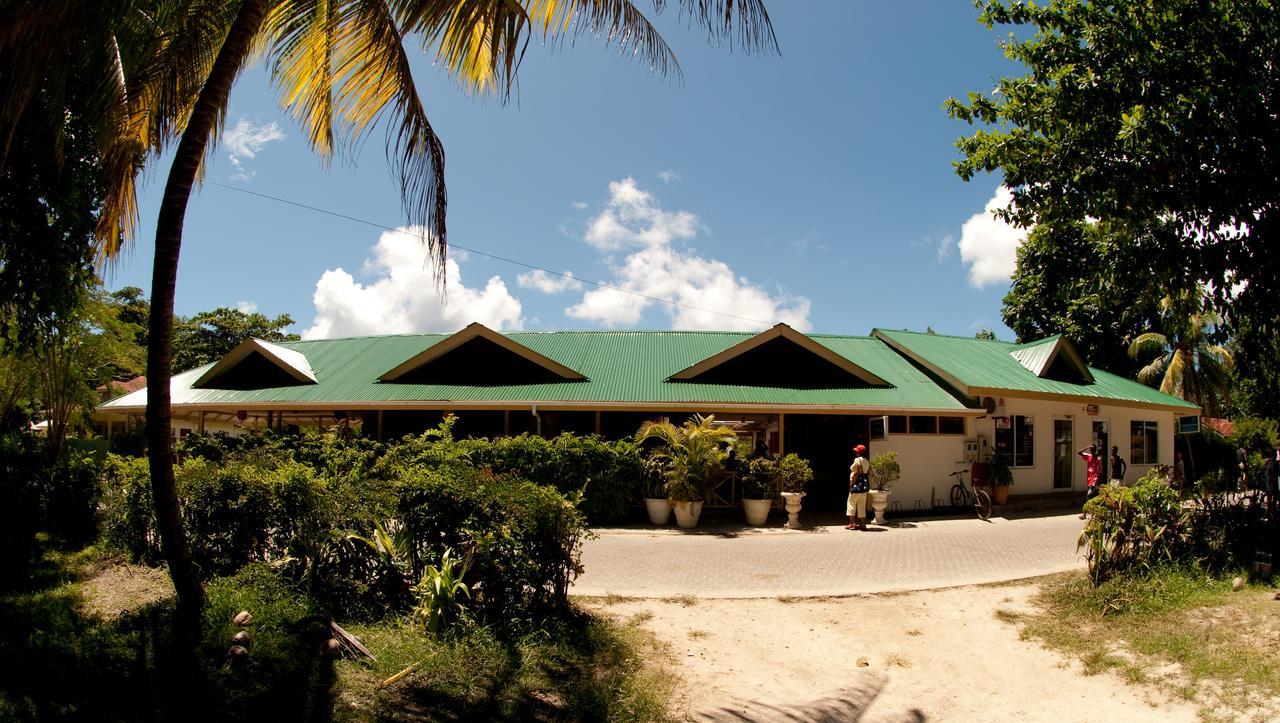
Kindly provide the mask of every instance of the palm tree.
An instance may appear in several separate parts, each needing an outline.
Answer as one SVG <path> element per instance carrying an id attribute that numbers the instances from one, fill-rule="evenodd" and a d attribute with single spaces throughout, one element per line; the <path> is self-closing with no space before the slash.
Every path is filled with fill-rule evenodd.
<path id="1" fill-rule="evenodd" d="M 328 162 L 338 142 L 358 143 L 386 112 L 394 132 L 387 144 L 410 223 L 419 228 L 441 283 L 446 250 L 444 152 L 417 93 L 403 41 L 410 34 L 421 35 L 425 46 L 435 48 L 439 62 L 472 92 L 508 95 L 530 36 L 537 34 L 550 45 L 567 36 L 591 33 L 640 58 L 659 73 L 679 72 L 672 50 L 630 0 L 240 0 L 182 129 L 161 202 L 156 234 L 147 366 L 148 390 L 146 417 L 149 460 L 158 527 L 184 616 L 194 626 L 204 599 L 184 533 L 174 482 L 169 432 L 172 313 L 185 210 L 204 158 L 222 122 L 232 84 L 258 47 L 271 57 L 273 77 L 281 88 L 281 102 L 303 128 L 312 147 Z M 680 5 L 715 38 L 737 42 L 748 50 L 777 48 L 763 0 L 681 0 Z M 656 11 L 665 3 L 654 0 Z"/>
<path id="2" fill-rule="evenodd" d="M 1200 405 L 1205 414 L 1211 416 L 1218 410 L 1228 394 L 1233 359 L 1226 347 L 1211 343 L 1210 336 L 1222 323 L 1221 316 L 1207 308 L 1202 288 L 1169 294 L 1160 303 L 1160 316 L 1163 333 L 1153 331 L 1139 335 L 1129 346 L 1129 355 L 1137 361 L 1150 360 L 1137 374 L 1139 382 Z"/>
<path id="3" fill-rule="evenodd" d="M 636 443 L 640 444 L 655 439 L 661 444 L 649 454 L 663 461 L 667 467 L 668 495 L 674 501 L 690 502 L 702 500 L 706 495 L 713 475 L 720 469 L 727 454 L 726 449 L 737 437 L 729 427 L 714 425 L 714 415 L 695 415 L 678 427 L 668 421 L 646 421 L 636 433 Z"/>

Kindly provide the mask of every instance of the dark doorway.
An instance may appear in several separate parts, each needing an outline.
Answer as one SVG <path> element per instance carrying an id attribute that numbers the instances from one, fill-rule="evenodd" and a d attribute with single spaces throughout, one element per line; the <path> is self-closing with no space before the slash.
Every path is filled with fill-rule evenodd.
<path id="1" fill-rule="evenodd" d="M 804 505 L 805 509 L 825 511 L 843 511 L 847 500 L 849 468 L 854 458 L 852 448 L 857 444 L 868 445 L 867 458 L 871 455 L 868 428 L 868 417 L 845 415 L 789 415 L 785 417 L 785 451 L 795 453 L 809 461 L 815 476 L 808 486 Z"/>

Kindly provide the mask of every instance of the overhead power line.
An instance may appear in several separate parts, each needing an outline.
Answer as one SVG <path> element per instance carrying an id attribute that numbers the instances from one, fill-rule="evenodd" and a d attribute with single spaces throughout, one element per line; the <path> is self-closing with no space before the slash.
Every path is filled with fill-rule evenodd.
<path id="1" fill-rule="evenodd" d="M 528 269 L 537 271 L 593 286 L 676 307 L 750 322 L 768 326 L 770 322 L 712 309 L 708 309 L 666 298 L 653 296 L 602 282 L 589 280 L 575 275 L 571 272 L 561 272 L 526 262 L 454 243 L 449 243 L 447 247 Z M 268 194 L 206 179 L 205 184 L 215 186 L 251 196 L 284 204 L 298 208 L 391 232 L 412 235 L 401 229 L 351 215 Z"/>

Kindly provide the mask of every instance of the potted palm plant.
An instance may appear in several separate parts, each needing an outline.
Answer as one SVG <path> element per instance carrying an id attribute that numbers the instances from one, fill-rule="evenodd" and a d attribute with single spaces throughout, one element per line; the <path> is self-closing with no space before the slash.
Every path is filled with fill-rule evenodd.
<path id="1" fill-rule="evenodd" d="M 662 526 L 668 524 L 671 513 L 671 505 L 667 497 L 667 473 L 666 466 L 661 459 L 654 458 L 648 458 L 644 460 L 643 469 L 644 502 L 650 522 L 655 525 Z"/>
<path id="2" fill-rule="evenodd" d="M 769 511 L 777 496 L 778 488 L 778 463 L 774 457 L 763 456 L 751 459 L 742 478 L 742 503 L 748 525 L 759 526 L 766 524 Z"/>
<path id="3" fill-rule="evenodd" d="M 784 526 L 790 529 L 798 529 L 800 525 L 798 517 L 802 506 L 802 500 L 805 495 L 805 486 L 813 477 L 813 472 L 808 462 L 794 453 L 790 453 L 780 458 L 777 462 L 777 484 L 781 487 L 788 519 Z"/>
<path id="4" fill-rule="evenodd" d="M 870 473 L 871 481 L 874 486 L 870 492 L 869 496 L 872 507 L 875 513 L 874 524 L 885 525 L 884 513 L 893 484 L 901 477 L 901 471 L 896 450 L 874 455 L 870 461 Z"/>
<path id="5" fill-rule="evenodd" d="M 1009 496 L 1009 488 L 1013 483 L 1013 477 L 1008 454 L 1000 451 L 992 459 L 989 472 L 989 482 L 992 486 L 993 492 L 993 504 L 1006 504 Z"/>
<path id="6" fill-rule="evenodd" d="M 714 425 L 714 415 L 695 415 L 680 426 L 673 425 L 669 421 L 645 422 L 637 432 L 636 441 L 640 445 L 652 440 L 657 442 L 649 456 L 661 461 L 667 468 L 667 496 L 676 514 L 678 527 L 686 528 L 696 527 L 702 505 L 709 493 L 712 477 L 721 470 L 726 454 L 725 449 L 736 437 L 730 428 Z"/>

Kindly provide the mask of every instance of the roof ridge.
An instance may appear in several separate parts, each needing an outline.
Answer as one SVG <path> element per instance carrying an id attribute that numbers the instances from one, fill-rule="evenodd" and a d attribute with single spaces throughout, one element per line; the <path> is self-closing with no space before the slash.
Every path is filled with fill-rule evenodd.
<path id="1" fill-rule="evenodd" d="M 985 339 L 963 335 L 922 332 L 905 329 L 894 329 L 875 327 L 872 331 L 873 336 L 876 331 L 891 333 L 901 333 L 919 336 L 924 336 L 964 340 L 968 341 L 989 343 L 994 342 L 1007 345 L 1018 346 L 1017 342 L 1013 342 L 1000 339 Z"/>

